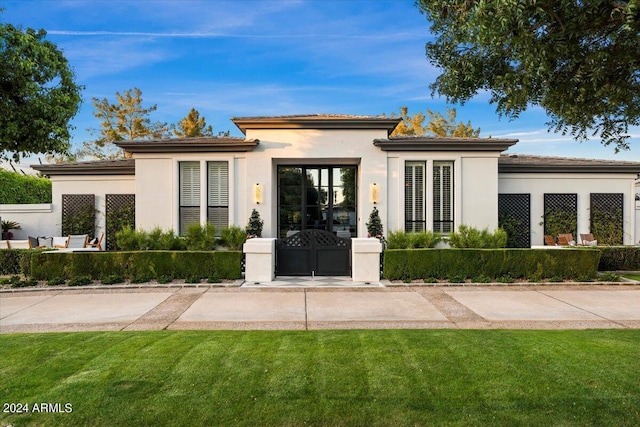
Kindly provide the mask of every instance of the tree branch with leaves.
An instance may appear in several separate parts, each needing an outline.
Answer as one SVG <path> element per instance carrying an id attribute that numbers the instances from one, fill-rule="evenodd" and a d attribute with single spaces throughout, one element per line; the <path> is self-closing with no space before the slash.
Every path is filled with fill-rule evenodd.
<path id="1" fill-rule="evenodd" d="M 70 132 L 73 128 L 69 123 L 78 111 L 83 87 L 75 83 L 75 76 L 68 62 L 56 45 L 46 40 L 46 30 L 23 29 L 8 24 L 0 23 L 0 158 L 9 159 L 16 161 L 28 154 L 41 154 L 66 153 L 70 146 Z"/>
<path id="2" fill-rule="evenodd" d="M 426 44 L 427 59 L 442 71 L 431 86 L 432 92 L 446 96 L 449 102 L 465 102 L 481 91 L 489 91 L 499 114 L 515 118 L 532 105 L 542 107 L 550 118 L 549 129 L 572 135 L 577 141 L 587 140 L 591 135 L 600 138 L 603 145 L 613 144 L 615 151 L 628 149 L 629 128 L 640 124 L 640 0 L 616 1 L 599 0 L 583 2 L 547 0 L 473 1 L 463 0 L 417 0 L 416 5 L 432 24 L 431 31 L 437 39 Z"/>

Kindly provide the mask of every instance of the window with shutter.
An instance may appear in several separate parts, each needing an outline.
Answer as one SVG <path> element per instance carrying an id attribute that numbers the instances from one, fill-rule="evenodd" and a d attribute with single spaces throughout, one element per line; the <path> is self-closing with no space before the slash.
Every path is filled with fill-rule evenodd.
<path id="1" fill-rule="evenodd" d="M 405 162 L 405 232 L 413 232 L 424 231 L 426 226 L 425 213 L 425 162 Z"/>
<path id="2" fill-rule="evenodd" d="M 444 162 L 433 162 L 433 232 L 448 233 L 452 232 L 454 223 L 453 218 L 453 162 L 448 161 Z"/>
<path id="3" fill-rule="evenodd" d="M 179 209 L 180 219 L 180 234 L 184 234 L 188 226 L 193 223 L 200 223 L 200 162 L 179 162 L 180 178 L 180 182 L 179 186 L 180 192 L 180 205 Z"/>
<path id="4" fill-rule="evenodd" d="M 215 226 L 218 231 L 228 227 L 229 223 L 229 183 L 228 162 L 207 162 L 208 170 L 208 187 L 207 218 L 208 222 Z"/>

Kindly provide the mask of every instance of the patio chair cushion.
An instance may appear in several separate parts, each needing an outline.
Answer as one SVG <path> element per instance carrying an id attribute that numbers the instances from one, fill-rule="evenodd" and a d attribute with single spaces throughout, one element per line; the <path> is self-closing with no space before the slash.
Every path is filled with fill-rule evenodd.
<path id="1" fill-rule="evenodd" d="M 29 236 L 28 235 L 28 240 L 30 248 L 37 248 L 39 245 L 38 239 L 37 237 Z"/>
<path id="2" fill-rule="evenodd" d="M 85 248 L 87 243 L 88 236 L 89 235 L 86 234 L 82 235 L 69 235 L 69 239 L 68 241 L 67 248 Z"/>
<path id="3" fill-rule="evenodd" d="M 48 248 L 52 248 L 53 246 L 53 237 L 46 237 L 42 236 L 37 238 L 38 240 L 38 246 L 41 247 Z"/>

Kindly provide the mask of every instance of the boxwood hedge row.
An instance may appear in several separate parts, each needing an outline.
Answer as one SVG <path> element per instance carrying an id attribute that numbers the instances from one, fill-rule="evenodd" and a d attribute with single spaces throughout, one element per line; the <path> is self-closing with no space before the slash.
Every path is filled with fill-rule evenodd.
<path id="1" fill-rule="evenodd" d="M 400 249 L 384 251 L 384 278 L 391 280 L 408 280 L 432 278 L 441 279 L 487 277 L 495 279 L 507 276 L 515 279 L 524 278 L 535 280 L 552 279 L 567 279 L 588 280 L 594 278 L 597 274 L 600 257 L 600 250 L 572 249 L 550 250 L 522 249 Z"/>
<path id="2" fill-rule="evenodd" d="M 610 247 L 598 247 L 602 253 L 600 260 L 599 270 L 604 271 L 640 271 L 640 247 L 624 246 L 617 247 L 614 246 Z"/>
<path id="3" fill-rule="evenodd" d="M 29 276 L 31 271 L 30 264 L 32 255 L 43 252 L 41 250 L 29 249 L 12 249 L 10 250 L 0 250 L 0 275 L 13 275 L 24 274 L 25 276 Z"/>
<path id="4" fill-rule="evenodd" d="M 153 279 L 163 277 L 169 277 L 179 279 L 198 277 L 202 278 L 215 277 L 222 279 L 239 279 L 241 275 L 241 268 L 242 252 L 238 251 L 132 251 L 128 252 L 74 252 L 64 253 L 48 252 L 31 255 L 31 277 L 40 280 L 48 280 L 56 278 L 69 279 L 82 276 L 88 276 L 95 280 L 112 275 L 117 275 L 129 279 L 144 278 Z"/>

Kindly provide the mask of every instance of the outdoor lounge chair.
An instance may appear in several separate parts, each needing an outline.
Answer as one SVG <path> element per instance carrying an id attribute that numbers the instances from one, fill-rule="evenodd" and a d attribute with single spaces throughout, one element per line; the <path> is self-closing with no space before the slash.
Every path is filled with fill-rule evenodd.
<path id="1" fill-rule="evenodd" d="M 582 246 L 597 246 L 598 242 L 594 238 L 593 234 L 589 233 L 587 234 L 580 234 L 581 242 Z"/>
<path id="2" fill-rule="evenodd" d="M 9 249 L 30 249 L 29 241 L 27 240 L 7 240 L 7 242 Z"/>
<path id="3" fill-rule="evenodd" d="M 82 235 L 69 235 L 67 242 L 66 248 L 73 249 L 83 248 L 87 247 L 88 240 L 88 236 L 89 235 L 86 234 Z"/>
<path id="4" fill-rule="evenodd" d="M 90 248 L 96 248 L 100 251 L 102 251 L 102 246 L 101 246 L 103 238 L 104 238 L 104 233 L 102 233 L 99 239 L 97 238 L 94 239 L 90 241 L 88 241 L 85 247 Z"/>
<path id="5" fill-rule="evenodd" d="M 58 249 L 66 248 L 68 243 L 69 238 L 68 236 L 64 237 L 60 237 L 56 236 L 57 237 L 52 237 L 52 247 L 55 248 L 60 248 Z"/>
<path id="6" fill-rule="evenodd" d="M 547 246 L 555 246 L 557 245 L 553 236 L 549 235 L 544 235 L 544 244 Z"/>
<path id="7" fill-rule="evenodd" d="M 571 245 L 571 246 L 575 245 L 575 241 L 573 238 L 572 234 L 568 233 L 570 234 L 559 234 L 558 237 L 558 245 L 563 246 L 567 246 Z"/>

